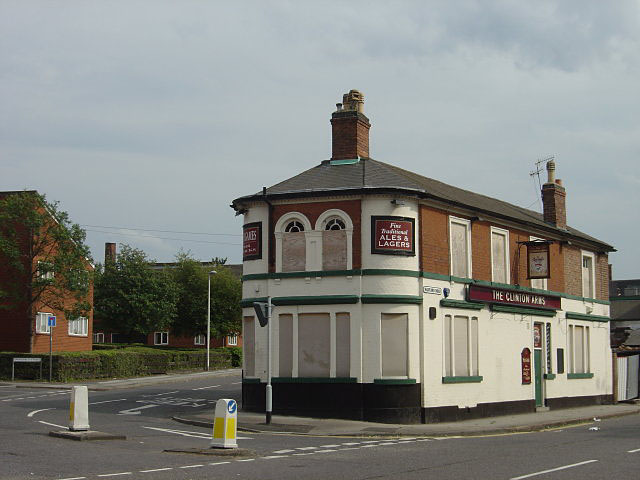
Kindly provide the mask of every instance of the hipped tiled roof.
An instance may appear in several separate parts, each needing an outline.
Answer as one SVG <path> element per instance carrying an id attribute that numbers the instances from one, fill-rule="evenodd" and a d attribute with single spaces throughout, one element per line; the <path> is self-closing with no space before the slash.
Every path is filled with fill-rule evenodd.
<path id="1" fill-rule="evenodd" d="M 543 214 L 493 198 L 446 184 L 437 180 L 414 173 L 374 159 L 361 159 L 352 163 L 324 161 L 319 165 L 266 189 L 267 199 L 282 198 L 294 198 L 355 193 L 372 193 L 390 191 L 432 199 L 478 212 L 500 217 L 516 222 L 540 227 L 547 231 L 551 230 L 563 237 L 573 237 L 597 244 L 603 251 L 616 251 L 613 247 L 606 243 L 570 227 L 565 230 L 560 229 L 544 221 Z M 232 206 L 237 209 L 245 202 L 259 200 L 264 197 L 262 191 L 252 195 L 245 196 L 234 200 Z"/>

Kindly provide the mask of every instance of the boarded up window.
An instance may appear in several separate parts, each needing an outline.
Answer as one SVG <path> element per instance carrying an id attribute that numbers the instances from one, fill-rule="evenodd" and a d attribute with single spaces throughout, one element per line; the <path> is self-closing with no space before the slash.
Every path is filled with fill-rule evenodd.
<path id="1" fill-rule="evenodd" d="M 454 357 L 455 369 L 454 367 L 455 376 L 469 376 L 469 359 L 468 338 L 469 334 L 468 325 L 468 317 L 458 316 L 454 316 L 454 350 L 455 354 Z"/>
<path id="2" fill-rule="evenodd" d="M 305 232 L 288 232 L 283 234 L 282 239 L 282 270 L 286 272 L 293 271 L 304 271 L 306 263 L 306 247 Z"/>
<path id="3" fill-rule="evenodd" d="M 445 315 L 444 334 L 445 366 L 444 371 L 445 376 L 460 376 L 462 377 L 479 375 L 478 332 L 478 320 L 476 317 L 454 316 Z"/>
<path id="4" fill-rule="evenodd" d="M 350 377 L 350 313 L 336 313 L 336 377 Z"/>
<path id="5" fill-rule="evenodd" d="M 244 377 L 252 377 L 256 376 L 255 369 L 255 321 L 253 316 L 245 316 L 243 319 L 243 348 L 244 370 Z"/>
<path id="6" fill-rule="evenodd" d="M 317 314 L 299 314 L 298 319 L 298 377 L 330 377 L 330 317 L 328 313 L 319 313 Z"/>
<path id="7" fill-rule="evenodd" d="M 347 238 L 345 230 L 325 230 L 323 233 L 322 256 L 323 254 L 323 270 L 343 270 L 347 269 Z"/>
<path id="8" fill-rule="evenodd" d="M 508 283 L 508 278 L 507 271 L 508 273 L 507 256 L 507 235 L 501 232 L 492 231 L 491 235 L 492 255 L 492 262 L 493 282 Z"/>
<path id="9" fill-rule="evenodd" d="M 468 226 L 462 223 L 452 222 L 450 223 L 451 245 L 451 274 L 454 276 L 465 278 L 469 277 L 468 258 Z"/>
<path id="10" fill-rule="evenodd" d="M 291 377 L 293 368 L 293 314 L 279 314 L 279 337 L 279 377 Z"/>
<path id="11" fill-rule="evenodd" d="M 382 314 L 381 323 L 382 376 L 408 376 L 408 314 Z"/>
<path id="12" fill-rule="evenodd" d="M 593 274 L 593 257 L 585 255 L 582 258 L 582 271 L 583 297 L 592 298 L 594 297 Z"/>

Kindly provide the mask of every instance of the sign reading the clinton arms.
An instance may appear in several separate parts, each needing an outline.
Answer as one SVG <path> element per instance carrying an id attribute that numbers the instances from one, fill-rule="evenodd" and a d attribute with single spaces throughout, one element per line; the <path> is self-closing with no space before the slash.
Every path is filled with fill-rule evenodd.
<path id="1" fill-rule="evenodd" d="M 415 218 L 388 216 L 372 216 L 371 219 L 371 253 L 377 254 L 400 255 L 404 255 L 411 256 L 415 255 Z"/>
<path id="2" fill-rule="evenodd" d="M 476 301 L 534 308 L 553 310 L 557 310 L 561 308 L 561 298 L 558 296 L 547 295 L 529 292 L 489 287 L 476 285 L 469 285 L 467 292 L 468 301 Z"/>
<path id="3" fill-rule="evenodd" d="M 255 222 L 253 223 L 245 224 L 243 227 L 243 261 L 249 260 L 262 259 L 262 234 L 261 230 L 262 224 L 261 222 Z"/>

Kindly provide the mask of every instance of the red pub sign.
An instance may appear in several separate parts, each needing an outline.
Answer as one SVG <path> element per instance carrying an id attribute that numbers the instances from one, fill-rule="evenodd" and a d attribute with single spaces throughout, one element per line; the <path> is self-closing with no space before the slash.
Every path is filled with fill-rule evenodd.
<path id="1" fill-rule="evenodd" d="M 243 261 L 249 260 L 262 259 L 262 222 L 255 222 L 253 223 L 245 224 L 243 227 Z"/>
<path id="2" fill-rule="evenodd" d="M 531 384 L 531 353 L 530 349 L 525 347 L 521 353 L 521 362 L 522 380 L 522 384 Z"/>
<path id="3" fill-rule="evenodd" d="M 523 291 L 498 288 L 476 285 L 469 285 L 467 292 L 468 301 L 475 301 L 532 308 L 552 310 L 557 310 L 561 309 L 561 298 L 558 296 L 554 296 Z"/>
<path id="4" fill-rule="evenodd" d="M 407 217 L 385 216 L 371 216 L 371 252 L 375 254 L 402 255 L 412 256 L 415 255 L 415 219 Z"/>

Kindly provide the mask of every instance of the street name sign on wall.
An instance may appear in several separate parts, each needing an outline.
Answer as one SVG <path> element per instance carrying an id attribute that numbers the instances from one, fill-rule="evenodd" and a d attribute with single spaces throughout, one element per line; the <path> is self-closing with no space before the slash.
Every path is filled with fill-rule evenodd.
<path id="1" fill-rule="evenodd" d="M 407 217 L 385 216 L 371 216 L 371 253 L 375 254 L 398 255 L 415 256 L 415 219 Z"/>
<path id="2" fill-rule="evenodd" d="M 476 285 L 469 285 L 467 292 L 468 301 L 491 303 L 549 310 L 557 310 L 561 309 L 561 298 L 557 296 L 521 291 Z"/>
<path id="3" fill-rule="evenodd" d="M 262 222 L 256 222 L 243 225 L 243 261 L 249 260 L 262 259 Z"/>

